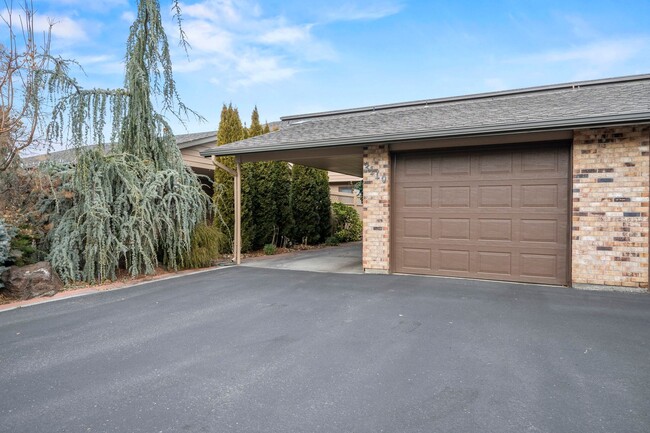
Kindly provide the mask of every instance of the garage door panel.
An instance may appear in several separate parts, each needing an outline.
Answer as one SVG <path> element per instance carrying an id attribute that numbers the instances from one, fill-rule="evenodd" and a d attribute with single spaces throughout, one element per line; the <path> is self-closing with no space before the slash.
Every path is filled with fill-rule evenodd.
<path id="1" fill-rule="evenodd" d="M 471 159 L 470 155 L 464 154 L 448 154 L 437 159 L 433 165 L 439 168 L 438 172 L 438 176 L 443 177 L 449 177 L 449 175 L 458 176 L 468 176 L 471 172 Z"/>
<path id="2" fill-rule="evenodd" d="M 439 217 L 431 217 L 431 212 L 412 212 L 405 216 L 395 215 L 395 242 L 399 243 L 399 238 L 420 238 L 428 241 L 437 239 L 468 240 L 477 243 L 485 242 L 540 243 L 558 245 L 566 245 L 567 239 L 566 232 L 568 225 L 566 221 L 559 220 L 553 215 L 536 214 L 531 218 L 527 215 L 514 215 L 508 212 L 492 212 L 473 217 L 455 212 L 449 213 L 437 212 Z"/>
<path id="3" fill-rule="evenodd" d="M 417 165 L 411 162 L 413 176 L 406 171 L 399 154 L 397 158 L 394 185 L 393 233 L 394 271 L 399 272 L 562 284 L 567 283 L 568 209 L 568 147 L 540 147 L 533 149 L 524 149 L 436 152 L 416 156 L 430 162 Z M 423 167 L 432 169 L 425 180 Z M 411 194 L 406 201 L 405 191 Z M 416 197 L 419 192 L 425 197 Z M 415 156 L 408 156 L 413 162 Z"/>
<path id="4" fill-rule="evenodd" d="M 410 208 L 413 207 L 424 207 L 431 208 L 432 204 L 432 187 L 422 187 L 414 186 L 412 187 L 407 187 L 403 189 L 404 199 L 404 207 Z"/>
<path id="5" fill-rule="evenodd" d="M 558 208 L 561 200 L 559 188 L 557 184 L 544 184 L 540 185 L 521 185 L 521 207 L 531 208 L 532 207 L 537 208 L 541 207 L 554 208 Z"/>
<path id="6" fill-rule="evenodd" d="M 438 206 L 445 208 L 469 208 L 471 205 L 471 186 L 461 185 L 459 186 L 440 186 L 438 189 Z"/>
<path id="7" fill-rule="evenodd" d="M 506 155 L 485 153 L 478 156 L 478 171 L 480 175 L 503 174 L 511 174 L 513 171 L 513 155 Z"/>
<path id="8" fill-rule="evenodd" d="M 523 242 L 536 242 L 556 244 L 561 244 L 564 237 L 559 229 L 566 226 L 559 224 L 557 220 L 524 219 L 520 222 L 520 240 Z"/>
<path id="9" fill-rule="evenodd" d="M 558 258 L 556 254 L 528 254 L 521 254 L 521 275 L 535 277 L 554 278 L 557 272 L 557 262 Z"/>
<path id="10" fill-rule="evenodd" d="M 441 271 L 466 272 L 470 272 L 470 251 L 463 249 L 438 249 L 438 258 L 437 269 Z"/>
<path id="11" fill-rule="evenodd" d="M 508 277 L 512 275 L 512 253 L 508 252 L 482 251 L 477 251 L 477 272 L 481 274 L 496 274 Z"/>
<path id="12" fill-rule="evenodd" d="M 460 277 L 467 277 L 557 284 L 557 275 L 566 273 L 566 265 L 564 261 L 564 249 L 552 250 L 497 248 L 491 246 L 486 249 L 467 243 L 457 242 L 428 244 L 424 243 L 413 244 L 408 247 L 397 247 L 396 258 L 397 265 L 403 270 L 399 272 Z"/>
<path id="13" fill-rule="evenodd" d="M 416 238 L 429 240 L 432 239 L 432 222 L 431 218 L 403 218 L 403 236 L 407 238 Z"/>
<path id="14" fill-rule="evenodd" d="M 480 208 L 503 207 L 511 208 L 513 199 L 512 195 L 513 191 L 512 185 L 482 185 L 477 187 L 478 191 L 478 202 L 477 206 Z"/>
<path id="15" fill-rule="evenodd" d="M 549 149 L 535 150 L 530 150 L 523 154 L 522 155 L 522 173 L 558 173 L 563 174 L 564 167 L 560 165 L 561 160 L 565 160 L 565 154 L 559 148 L 554 151 L 549 151 Z"/>
<path id="16" fill-rule="evenodd" d="M 471 234 L 471 220 L 468 218 L 457 218 L 441 218 L 437 220 L 438 222 L 437 226 L 438 230 L 436 231 L 438 239 L 455 240 L 470 240 Z"/>
<path id="17" fill-rule="evenodd" d="M 431 271 L 431 250 L 428 248 L 404 248 L 402 252 L 403 260 L 403 266 L 406 268 L 415 269 L 419 269 L 427 271 Z"/>
<path id="18" fill-rule="evenodd" d="M 419 158 L 416 156 L 411 157 L 406 157 L 404 160 L 404 171 L 406 175 L 411 177 L 416 176 L 423 176 L 427 177 L 431 176 L 431 162 L 430 158 Z"/>
<path id="19" fill-rule="evenodd" d="M 513 239 L 513 223 L 512 219 L 506 218 L 479 218 L 477 222 L 478 230 L 476 237 L 477 241 L 507 241 L 511 242 Z"/>

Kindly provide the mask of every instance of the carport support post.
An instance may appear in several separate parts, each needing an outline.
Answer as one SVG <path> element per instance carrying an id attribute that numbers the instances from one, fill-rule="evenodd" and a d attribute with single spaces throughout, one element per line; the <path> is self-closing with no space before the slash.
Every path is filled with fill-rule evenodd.
<path id="1" fill-rule="evenodd" d="M 234 247 L 234 258 L 237 265 L 241 264 L 241 161 L 239 157 L 236 157 L 236 172 L 234 180 L 234 189 L 235 187 L 234 196 L 235 215 L 234 228 L 235 232 Z"/>
<path id="2" fill-rule="evenodd" d="M 241 262 L 241 160 L 239 157 L 235 157 L 236 166 L 236 170 L 233 170 L 217 160 L 215 156 L 212 156 L 212 162 L 216 167 L 225 171 L 234 178 L 234 210 L 235 212 L 233 248 L 233 259 L 238 266 Z"/>

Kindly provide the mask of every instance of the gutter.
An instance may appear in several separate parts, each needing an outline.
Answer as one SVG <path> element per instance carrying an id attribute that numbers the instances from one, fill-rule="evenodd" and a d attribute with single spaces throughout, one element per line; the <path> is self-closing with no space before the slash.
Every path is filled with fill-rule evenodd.
<path id="1" fill-rule="evenodd" d="M 472 136 L 493 135 L 507 133 L 521 133 L 566 130 L 597 126 L 601 127 L 628 124 L 650 123 L 650 112 L 619 115 L 612 115 L 574 119 L 563 119 L 539 122 L 529 122 L 513 125 L 482 126 L 470 128 L 460 128 L 440 130 L 423 130 L 391 134 L 374 135 L 357 137 L 343 137 L 323 140 L 295 142 L 288 144 L 281 143 L 260 147 L 253 147 L 237 148 L 235 143 L 218 147 L 201 152 L 200 155 L 205 157 L 216 156 L 229 156 L 247 154 L 255 154 L 278 151 L 371 144 L 384 144 L 389 142 L 417 140 L 436 138 L 446 138 Z"/>

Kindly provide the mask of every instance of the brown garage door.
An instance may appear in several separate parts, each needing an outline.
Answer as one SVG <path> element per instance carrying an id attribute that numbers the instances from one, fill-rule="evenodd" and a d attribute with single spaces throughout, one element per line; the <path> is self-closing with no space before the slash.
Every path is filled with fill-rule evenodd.
<path id="1" fill-rule="evenodd" d="M 509 148 L 397 154 L 395 162 L 393 200 L 393 272 L 557 284 L 567 284 L 568 196 L 569 146 L 538 144 Z"/>

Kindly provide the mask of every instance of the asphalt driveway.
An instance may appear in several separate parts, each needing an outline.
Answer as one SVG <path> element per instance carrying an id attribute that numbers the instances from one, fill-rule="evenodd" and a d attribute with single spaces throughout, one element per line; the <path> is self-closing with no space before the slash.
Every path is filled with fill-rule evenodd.
<path id="1" fill-rule="evenodd" d="M 0 313 L 0 431 L 11 432 L 472 432 L 644 432 L 650 431 L 650 295 L 588 292 L 562 288 L 404 276 L 349 275 L 232 267 L 131 288 L 59 301 Z"/>

